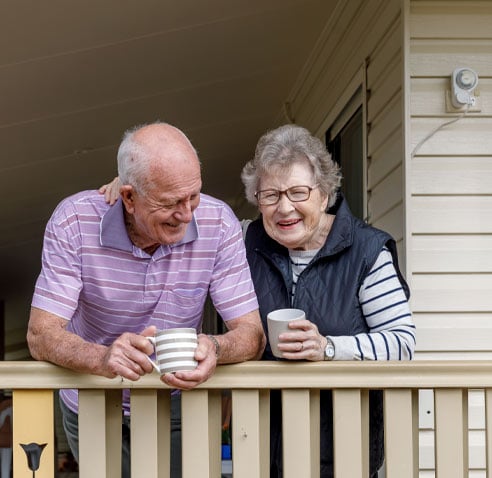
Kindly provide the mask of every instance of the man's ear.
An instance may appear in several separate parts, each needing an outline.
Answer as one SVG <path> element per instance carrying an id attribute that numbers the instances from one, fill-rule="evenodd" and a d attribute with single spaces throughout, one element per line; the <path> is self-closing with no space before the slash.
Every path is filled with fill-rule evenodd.
<path id="1" fill-rule="evenodd" d="M 131 185 L 122 185 L 120 189 L 120 194 L 124 205 L 126 210 L 129 214 L 133 214 L 134 212 L 135 191 Z"/>

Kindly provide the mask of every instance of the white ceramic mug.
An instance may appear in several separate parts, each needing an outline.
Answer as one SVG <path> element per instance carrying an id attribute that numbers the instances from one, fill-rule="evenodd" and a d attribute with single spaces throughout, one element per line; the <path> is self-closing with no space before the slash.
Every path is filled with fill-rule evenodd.
<path id="1" fill-rule="evenodd" d="M 156 359 L 155 363 L 149 356 L 149 360 L 159 374 L 172 373 L 179 371 L 188 371 L 193 370 L 198 366 L 194 356 L 198 343 L 196 328 L 175 328 L 170 329 L 160 330 L 156 332 L 155 336 L 146 338 L 154 345 Z"/>
<path id="2" fill-rule="evenodd" d="M 271 312 L 267 315 L 268 337 L 272 352 L 275 357 L 282 358 L 282 353 L 278 348 L 278 339 L 280 334 L 290 331 L 288 324 L 292 321 L 306 318 L 305 312 L 302 309 L 288 308 L 280 309 Z"/>

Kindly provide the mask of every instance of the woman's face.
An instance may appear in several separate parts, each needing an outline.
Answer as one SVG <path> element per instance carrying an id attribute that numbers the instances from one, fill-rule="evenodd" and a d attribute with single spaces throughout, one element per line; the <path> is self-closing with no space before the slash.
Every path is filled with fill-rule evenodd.
<path id="1" fill-rule="evenodd" d="M 310 165 L 306 162 L 297 162 L 287 171 L 274 168 L 260 178 L 258 190 L 275 190 L 284 191 L 294 186 L 308 186 L 313 187 L 308 200 L 300 202 L 292 202 L 285 194 L 281 194 L 277 204 L 264 206 L 258 205 L 262 214 L 264 227 L 269 236 L 284 246 L 290 249 L 311 250 L 321 247 L 326 237 L 323 233 L 326 223 L 326 210 L 328 199 L 316 186 Z"/>

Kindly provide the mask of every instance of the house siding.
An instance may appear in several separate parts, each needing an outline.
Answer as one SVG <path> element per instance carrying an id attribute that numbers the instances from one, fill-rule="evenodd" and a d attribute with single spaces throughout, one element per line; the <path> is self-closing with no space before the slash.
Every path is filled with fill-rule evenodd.
<path id="1" fill-rule="evenodd" d="M 492 1 L 423 1 L 413 0 L 410 9 L 410 139 L 412 148 L 438 126 L 454 118 L 456 114 L 446 112 L 446 93 L 449 88 L 451 72 L 458 67 L 471 67 L 479 74 L 479 111 L 471 111 L 464 117 L 438 131 L 421 146 L 409 160 L 409 185 L 411 197 L 408 209 L 411 225 L 411 250 L 408 257 L 411 263 L 412 306 L 418 330 L 418 348 L 420 355 L 426 358 L 441 358 L 458 354 L 492 358 L 492 298 L 490 292 L 492 285 L 492 31 Z"/>
<path id="2" fill-rule="evenodd" d="M 400 257 L 404 256 L 405 216 L 404 201 L 403 126 L 403 102 L 402 91 L 403 67 L 402 28 L 401 15 L 399 11 L 397 15 L 392 18 L 389 27 L 375 49 L 366 59 L 367 69 L 367 178 L 368 222 L 373 225 L 389 232 L 397 241 Z M 405 273 L 405 261 L 401 260 L 403 268 Z"/>
<path id="3" fill-rule="evenodd" d="M 446 359 L 491 359 L 492 352 L 492 180 L 492 1 L 427 1 L 411 0 L 408 20 L 410 52 L 408 81 L 410 94 L 407 130 L 410 146 L 407 155 L 409 202 L 407 209 L 410 228 L 409 250 L 407 258 L 411 271 L 409 278 L 412 290 L 412 307 L 417 328 L 417 358 Z M 471 111 L 464 117 L 438 131 L 415 150 L 423 139 L 439 126 L 455 118 L 456 114 L 447 112 L 446 97 L 452 72 L 457 67 L 471 67 L 479 74 L 479 111 Z M 470 391 L 468 402 L 469 477 L 485 477 L 485 407 L 483 390 Z M 421 391 L 420 397 L 420 474 L 422 478 L 434 476 L 434 422 L 433 397 L 431 392 Z"/>

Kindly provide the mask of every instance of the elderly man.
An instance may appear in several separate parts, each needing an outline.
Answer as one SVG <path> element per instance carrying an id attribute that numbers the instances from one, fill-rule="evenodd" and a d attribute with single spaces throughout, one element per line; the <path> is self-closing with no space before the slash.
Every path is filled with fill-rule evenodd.
<path id="1" fill-rule="evenodd" d="M 160 380 L 175 389 L 190 389 L 207 380 L 213 373 L 217 363 L 231 363 L 259 358 L 263 352 L 265 339 L 258 312 L 258 306 L 246 259 L 240 224 L 228 206 L 216 199 L 201 193 L 201 172 L 197 153 L 186 136 L 178 129 L 166 123 L 155 123 L 126 131 L 118 152 L 118 171 L 122 184 L 118 203 L 111 208 L 97 191 L 86 191 L 67 198 L 57 207 L 47 225 L 43 250 L 42 270 L 36 284 L 27 336 L 31 354 L 35 359 L 48 361 L 80 372 L 136 380 L 153 369 L 147 357 L 154 349 L 146 338 L 158 329 L 185 327 L 200 329 L 204 303 L 209 293 L 228 330 L 225 334 L 216 336 L 200 335 L 195 357 L 198 362 L 197 370 L 163 375 Z M 78 458 L 77 390 L 63 390 L 60 394 L 65 430 L 74 455 Z M 174 394 L 172 402 L 173 424 L 172 477 L 180 476 L 179 394 Z M 129 444 L 123 441 L 123 476 L 129 476 Z M 129 416 L 129 396 L 125 393 L 123 403 L 126 423 Z"/>

